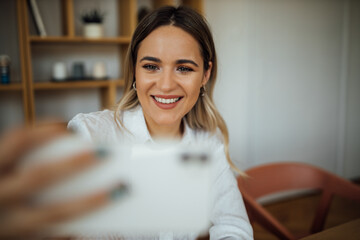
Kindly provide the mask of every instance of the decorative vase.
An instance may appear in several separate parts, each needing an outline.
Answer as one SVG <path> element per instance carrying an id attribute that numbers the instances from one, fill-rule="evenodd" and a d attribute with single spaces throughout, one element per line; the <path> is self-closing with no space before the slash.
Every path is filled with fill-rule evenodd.
<path id="1" fill-rule="evenodd" d="M 84 25 L 84 37 L 89 38 L 102 38 L 104 35 L 104 31 L 103 24 L 97 23 L 88 23 Z"/>
<path id="2" fill-rule="evenodd" d="M 104 63 L 102 62 L 97 62 L 94 64 L 93 71 L 93 75 L 94 79 L 105 79 L 106 77 L 106 67 Z"/>
<path id="3" fill-rule="evenodd" d="M 65 81 L 67 78 L 67 73 L 66 64 L 63 62 L 56 62 L 53 66 L 53 70 L 52 79 L 55 81 Z"/>

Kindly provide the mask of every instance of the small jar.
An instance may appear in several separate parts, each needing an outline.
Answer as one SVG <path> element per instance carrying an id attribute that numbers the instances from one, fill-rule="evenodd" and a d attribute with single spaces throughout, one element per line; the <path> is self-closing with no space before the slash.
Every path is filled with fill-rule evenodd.
<path id="1" fill-rule="evenodd" d="M 52 79 L 55 81 L 65 81 L 67 78 L 67 71 L 66 66 L 64 62 L 56 62 L 53 66 L 53 70 Z"/>
<path id="2" fill-rule="evenodd" d="M 97 62 L 94 64 L 93 71 L 93 75 L 94 79 L 105 79 L 106 77 L 106 67 L 104 63 L 102 62 Z"/>
<path id="3" fill-rule="evenodd" d="M 10 82 L 10 58 L 6 55 L 0 55 L 0 68 L 1 80 L 1 84 L 9 84 Z"/>

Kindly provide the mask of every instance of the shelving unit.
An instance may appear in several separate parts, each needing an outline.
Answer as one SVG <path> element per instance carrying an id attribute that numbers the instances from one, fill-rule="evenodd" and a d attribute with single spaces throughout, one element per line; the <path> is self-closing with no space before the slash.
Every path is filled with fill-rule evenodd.
<path id="1" fill-rule="evenodd" d="M 23 87 L 21 83 L 12 83 L 8 85 L 0 85 L 0 91 L 22 91 Z"/>
<path id="2" fill-rule="evenodd" d="M 35 36 L 30 34 L 29 21 L 30 20 L 28 8 L 28 0 L 17 0 L 17 14 L 18 24 L 19 46 L 22 72 L 21 79 L 21 83 L 12 83 L 9 85 L 0 85 L 0 91 L 17 91 L 22 92 L 23 100 L 24 120 L 27 125 L 31 125 L 36 122 L 35 109 L 36 108 L 35 97 L 36 93 L 40 91 L 59 91 L 71 89 L 99 89 L 101 96 L 101 104 L 102 108 L 106 108 L 115 104 L 117 89 L 123 87 L 124 83 L 122 76 L 119 76 L 114 79 L 100 80 L 97 81 L 93 80 L 71 81 L 65 82 L 38 82 L 33 73 L 34 69 L 33 62 L 33 48 L 37 45 L 55 47 L 60 44 L 76 48 L 77 46 L 86 44 L 90 46 L 95 45 L 113 45 L 118 46 L 118 54 L 121 60 L 120 69 L 124 68 L 123 64 L 127 49 L 131 40 L 131 36 L 137 24 L 137 10 L 138 0 L 117 0 L 118 29 L 118 36 L 112 37 L 106 37 L 99 39 L 89 39 L 76 35 L 75 27 L 74 4 L 74 0 L 61 0 L 62 25 L 63 33 L 61 36 L 49 36 L 45 37 Z M 185 0 L 181 1 L 169 0 L 150 0 L 154 8 L 166 5 L 184 4 L 191 7 L 202 13 L 203 11 L 203 0 Z"/>
<path id="3" fill-rule="evenodd" d="M 80 37 L 45 37 L 47 38 L 36 36 L 31 36 L 30 39 L 29 39 L 31 43 L 90 43 L 97 44 L 95 43 L 104 44 L 108 43 L 119 44 L 129 44 L 132 38 L 128 37 L 112 37 L 100 39 L 91 39 Z"/>

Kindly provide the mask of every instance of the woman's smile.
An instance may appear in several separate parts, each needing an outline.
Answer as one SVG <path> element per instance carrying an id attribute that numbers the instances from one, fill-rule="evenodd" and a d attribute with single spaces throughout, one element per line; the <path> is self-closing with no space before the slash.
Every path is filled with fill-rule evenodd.
<path id="1" fill-rule="evenodd" d="M 156 105 L 160 108 L 165 110 L 168 109 L 172 109 L 176 107 L 178 103 L 182 98 L 181 96 L 167 95 L 152 95 L 152 97 L 154 100 Z"/>
<path id="2" fill-rule="evenodd" d="M 180 100 L 181 98 L 182 97 L 166 96 L 152 96 L 156 101 L 160 103 L 167 104 L 174 103 Z"/>

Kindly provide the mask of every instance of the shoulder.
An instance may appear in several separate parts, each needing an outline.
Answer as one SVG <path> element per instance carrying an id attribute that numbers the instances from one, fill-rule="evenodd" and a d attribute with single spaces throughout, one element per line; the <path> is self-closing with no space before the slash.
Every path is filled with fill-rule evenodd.
<path id="1" fill-rule="evenodd" d="M 90 113 L 81 113 L 77 114 L 74 118 L 69 121 L 68 125 L 68 129 L 70 129 L 82 136 L 93 141 L 96 137 L 102 139 L 102 135 L 108 134 L 108 132 L 112 132 L 117 128 L 116 123 L 114 119 L 114 111 L 108 110 L 99 111 Z"/>
<path id="2" fill-rule="evenodd" d="M 68 128 L 75 130 L 79 127 L 82 126 L 94 127 L 101 124 L 106 123 L 110 123 L 114 122 L 114 111 L 108 110 L 102 110 L 104 111 L 100 111 L 88 113 L 81 113 L 77 114 L 74 118 L 70 120 L 68 124 Z"/>
<path id="3" fill-rule="evenodd" d="M 117 121 L 121 120 L 124 125 L 125 129 L 132 132 L 138 127 L 146 123 L 140 124 L 144 121 L 142 113 L 142 109 L 139 107 L 135 107 L 135 108 L 128 110 L 117 112 L 110 110 L 106 110 L 88 113 L 81 113 L 77 114 L 74 118 L 69 121 L 68 125 L 68 129 L 70 129 L 77 133 L 81 136 L 92 141 L 107 142 L 117 141 L 121 141 L 131 136 L 126 133 L 128 132 L 122 129 L 118 126 Z M 115 120 L 115 114 L 117 114 L 116 118 Z"/>
<path id="4" fill-rule="evenodd" d="M 132 121 L 135 121 L 139 119 L 141 120 L 144 118 L 141 106 L 139 105 L 135 107 L 134 108 L 123 111 L 119 113 L 119 118 L 120 116 L 122 120 L 126 126 L 132 123 Z"/>

